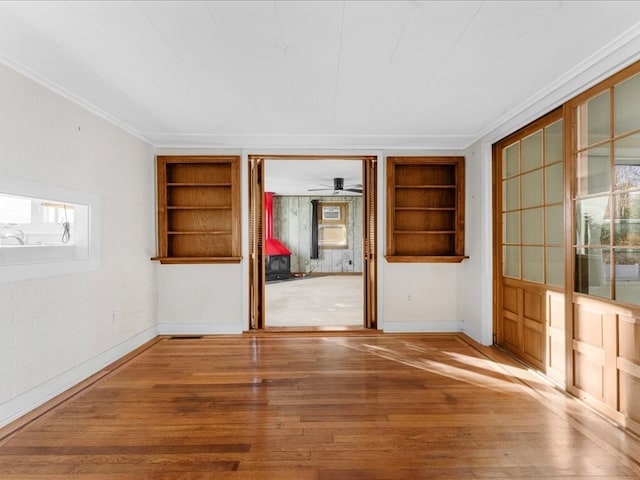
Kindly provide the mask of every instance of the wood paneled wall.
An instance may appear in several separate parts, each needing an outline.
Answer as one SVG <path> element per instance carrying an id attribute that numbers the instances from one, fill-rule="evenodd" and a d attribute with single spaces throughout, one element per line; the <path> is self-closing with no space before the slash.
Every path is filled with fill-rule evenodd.
<path id="1" fill-rule="evenodd" d="M 362 273 L 362 241 L 363 235 L 362 196 L 339 196 L 323 197 L 301 196 L 281 196 L 275 195 L 273 201 L 273 214 L 274 236 L 288 247 L 292 251 L 291 262 L 291 272 L 320 273 Z M 311 241 L 311 200 L 317 200 L 331 202 L 348 202 L 348 224 L 347 228 L 348 244 L 347 249 L 332 249 L 320 248 L 318 260 L 310 259 Z"/>
<path id="2" fill-rule="evenodd" d="M 578 295 L 574 302 L 573 335 L 572 349 L 573 359 L 573 382 L 568 390 L 595 408 L 636 432 L 640 431 L 640 366 L 640 309 L 623 308 L 609 303 Z"/>

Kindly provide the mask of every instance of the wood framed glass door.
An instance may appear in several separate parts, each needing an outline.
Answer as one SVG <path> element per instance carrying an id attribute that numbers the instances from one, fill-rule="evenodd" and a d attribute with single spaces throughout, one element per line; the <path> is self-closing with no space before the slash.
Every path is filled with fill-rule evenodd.
<path id="1" fill-rule="evenodd" d="M 495 225 L 494 267 L 497 273 L 495 282 L 496 302 L 495 342 L 530 364 L 540 369 L 559 382 L 565 383 L 565 350 L 564 273 L 565 257 L 564 162 L 562 109 L 558 109 L 545 117 L 500 142 L 494 146 L 494 187 Z"/>

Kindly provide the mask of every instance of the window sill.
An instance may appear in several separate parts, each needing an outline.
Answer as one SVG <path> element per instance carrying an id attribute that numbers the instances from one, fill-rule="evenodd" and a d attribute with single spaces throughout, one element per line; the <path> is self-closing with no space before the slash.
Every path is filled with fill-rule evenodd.
<path id="1" fill-rule="evenodd" d="M 50 245 L 29 244 L 25 245 L 0 245 L 0 266 L 5 265 L 17 265 L 46 262 L 71 260 L 75 259 L 75 245 Z"/>

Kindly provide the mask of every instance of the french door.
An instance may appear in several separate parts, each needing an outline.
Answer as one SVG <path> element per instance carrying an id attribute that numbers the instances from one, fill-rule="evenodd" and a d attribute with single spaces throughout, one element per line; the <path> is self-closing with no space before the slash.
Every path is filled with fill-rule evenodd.
<path id="1" fill-rule="evenodd" d="M 496 241 L 494 248 L 496 305 L 496 343 L 561 383 L 565 381 L 565 309 L 564 305 L 565 259 L 564 161 L 562 109 L 558 109 L 494 146 L 494 202 L 495 208 L 494 237 Z"/>

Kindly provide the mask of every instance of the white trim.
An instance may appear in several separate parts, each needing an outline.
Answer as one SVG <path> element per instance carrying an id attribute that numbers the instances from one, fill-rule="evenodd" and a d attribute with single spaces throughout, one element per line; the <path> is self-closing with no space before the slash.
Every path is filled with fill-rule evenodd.
<path id="1" fill-rule="evenodd" d="M 426 321 L 422 322 L 416 321 L 406 321 L 388 320 L 385 324 L 384 332 L 389 333 L 455 333 L 464 332 L 464 321 Z"/>
<path id="2" fill-rule="evenodd" d="M 157 336 L 155 326 L 144 331 L 99 354 L 29 390 L 7 401 L 0 405 L 0 428 L 14 421 L 62 393 L 73 387 L 110 364 L 116 361 Z"/>
<path id="3" fill-rule="evenodd" d="M 158 335 L 206 335 L 229 334 L 242 334 L 244 329 L 240 327 L 239 322 L 231 323 L 165 323 L 167 322 L 157 324 L 158 331 Z"/>
<path id="4" fill-rule="evenodd" d="M 9 57 L 6 54 L 0 53 L 0 63 L 16 71 L 24 76 L 88 111 L 103 119 L 151 146 L 154 146 L 142 133 L 136 130 L 127 123 L 123 122 L 89 102 L 69 91 L 47 78 L 31 70 L 20 63 Z"/>
<path id="5" fill-rule="evenodd" d="M 467 148 L 476 142 L 482 140 L 494 143 L 552 110 L 584 91 L 640 59 L 640 24 L 636 24 L 611 42 L 559 77 L 553 82 L 540 91 L 533 95 L 479 132 L 474 141 L 469 144 Z"/>
<path id="6" fill-rule="evenodd" d="M 273 149 L 282 151 L 293 148 L 318 150 L 339 149 L 381 150 L 385 149 L 406 150 L 424 149 L 429 150 L 462 150 L 477 139 L 475 134 L 455 135 L 337 135 L 253 134 L 196 134 L 148 133 L 148 141 L 155 142 L 157 149 L 176 148 L 180 149 L 195 148 L 231 148 L 249 150 L 258 153 Z"/>

